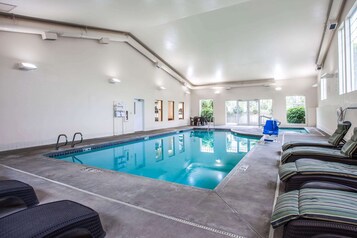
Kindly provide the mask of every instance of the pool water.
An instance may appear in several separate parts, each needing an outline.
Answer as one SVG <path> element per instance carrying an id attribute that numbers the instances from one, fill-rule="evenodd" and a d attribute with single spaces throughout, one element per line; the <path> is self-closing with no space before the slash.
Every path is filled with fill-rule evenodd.
<path id="1" fill-rule="evenodd" d="M 280 133 L 281 132 L 288 133 L 296 133 L 307 134 L 309 133 L 306 129 L 302 128 L 279 128 Z"/>
<path id="2" fill-rule="evenodd" d="M 250 149 L 252 149 L 259 139 L 250 137 L 237 136 L 227 131 L 187 131 L 181 133 L 134 142 L 123 144 L 113 147 L 108 147 L 88 152 L 83 152 L 55 157 L 58 159 L 67 161 L 136 175 L 207 189 L 214 189 L 239 162 Z"/>

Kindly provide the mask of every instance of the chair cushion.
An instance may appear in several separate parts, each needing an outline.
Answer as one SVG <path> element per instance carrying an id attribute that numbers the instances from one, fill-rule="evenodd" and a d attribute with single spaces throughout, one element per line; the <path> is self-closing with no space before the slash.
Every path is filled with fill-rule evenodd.
<path id="1" fill-rule="evenodd" d="M 332 175 L 342 177 L 346 177 L 353 178 L 357 179 L 357 166 L 353 165 L 349 165 L 341 163 L 321 161 L 322 160 L 306 159 L 301 159 L 294 162 L 284 164 L 279 167 L 279 176 L 282 181 L 286 181 L 293 176 L 298 174 L 315 175 Z"/>
<path id="2" fill-rule="evenodd" d="M 354 132 L 350 140 L 347 141 L 341 149 L 341 153 L 342 153 L 349 157 L 352 157 L 355 152 L 357 148 L 357 126 L 355 129 L 354 127 Z"/>
<path id="3" fill-rule="evenodd" d="M 283 144 L 282 149 L 284 151 L 290 148 L 295 147 L 307 146 L 322 147 L 335 147 L 335 146 L 331 144 L 327 141 L 320 140 L 316 141 L 317 140 L 313 141 L 293 141 L 287 142 Z"/>
<path id="4" fill-rule="evenodd" d="M 342 140 L 348 131 L 351 126 L 351 122 L 347 121 L 344 122 L 340 123 L 339 123 L 337 127 L 337 128 L 333 134 L 329 137 L 328 142 L 329 143 L 335 146 L 337 146 Z"/>
<path id="5" fill-rule="evenodd" d="M 329 157 L 340 158 L 342 159 L 348 157 L 339 151 L 341 150 L 319 147 L 307 147 L 301 146 L 303 147 L 294 147 L 287 150 L 282 153 L 281 158 L 281 162 L 284 163 L 288 160 L 289 157 L 294 156 L 300 157 L 303 158 L 313 158 L 314 156 L 319 157 Z"/>
<path id="6" fill-rule="evenodd" d="M 271 219 L 271 225 L 276 228 L 289 222 L 289 221 L 301 218 L 306 219 L 329 221 L 334 222 L 357 225 L 357 193 L 334 190 L 322 189 L 302 189 L 288 192 L 279 196 Z"/>

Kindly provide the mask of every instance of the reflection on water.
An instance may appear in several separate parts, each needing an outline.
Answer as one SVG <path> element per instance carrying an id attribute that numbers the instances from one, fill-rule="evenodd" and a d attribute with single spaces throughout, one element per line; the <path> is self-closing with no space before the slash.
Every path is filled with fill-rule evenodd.
<path id="1" fill-rule="evenodd" d="M 108 148 L 59 157 L 58 159 L 117 171 L 173 182 L 203 188 L 212 189 L 216 187 L 220 182 L 256 143 L 257 139 L 236 136 L 229 132 L 221 131 L 192 131 L 163 137 Z"/>

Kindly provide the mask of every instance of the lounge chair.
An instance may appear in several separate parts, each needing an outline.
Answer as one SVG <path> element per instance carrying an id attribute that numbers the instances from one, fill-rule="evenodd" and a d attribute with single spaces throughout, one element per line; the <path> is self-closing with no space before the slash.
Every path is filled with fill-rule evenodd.
<path id="1" fill-rule="evenodd" d="M 357 189 L 357 166 L 340 163 L 323 161 L 319 160 L 311 159 L 300 159 L 293 162 L 287 163 L 280 166 L 279 170 L 279 174 L 281 181 L 285 182 L 285 191 L 290 191 L 298 189 L 307 182 L 318 181 L 334 182 L 342 185 L 346 185 Z"/>
<path id="2" fill-rule="evenodd" d="M 39 202 L 34 190 L 31 186 L 27 184 L 20 181 L 14 180 L 0 180 L 0 199 L 2 202 L 2 204 L 7 204 L 7 200 L 8 201 L 14 198 L 16 199 L 20 199 L 27 207 L 31 207 L 38 204 Z"/>
<path id="3" fill-rule="evenodd" d="M 87 207 L 72 201 L 65 200 L 45 204 L 33 207 L 11 214 L 0 219 L 0 237 L 10 237 L 23 238 L 34 237 L 38 238 L 47 237 L 68 238 L 73 237 L 87 237 L 100 238 L 105 236 L 105 233 L 102 227 L 98 213 Z"/>
<path id="4" fill-rule="evenodd" d="M 308 146 L 321 147 L 330 148 L 334 148 L 339 146 L 343 146 L 341 144 L 341 142 L 345 141 L 343 139 L 346 134 L 351 126 L 351 122 L 347 121 L 346 121 L 338 123 L 337 128 L 333 134 L 327 139 L 329 140 L 323 140 L 303 141 L 294 141 L 286 142 L 282 147 L 282 151 L 295 147 Z"/>
<path id="5" fill-rule="evenodd" d="M 308 186 L 299 190 L 294 190 L 281 195 L 278 197 L 276 205 L 272 215 L 271 224 L 274 228 L 284 226 L 284 238 L 304 238 L 308 237 L 319 238 L 349 238 L 356 237 L 357 231 L 357 192 L 337 186 L 333 189 L 327 185 L 327 189 L 323 186 L 319 188 L 309 188 Z"/>
<path id="6" fill-rule="evenodd" d="M 352 136 L 351 139 L 346 142 L 341 149 L 342 150 L 328 148 L 316 147 L 295 147 L 287 150 L 282 153 L 281 160 L 282 164 L 295 161 L 302 158 L 310 158 L 328 161 L 335 162 L 341 162 L 351 164 L 357 164 L 357 159 L 353 159 L 356 157 L 355 153 L 357 149 L 357 127 L 356 127 Z"/>

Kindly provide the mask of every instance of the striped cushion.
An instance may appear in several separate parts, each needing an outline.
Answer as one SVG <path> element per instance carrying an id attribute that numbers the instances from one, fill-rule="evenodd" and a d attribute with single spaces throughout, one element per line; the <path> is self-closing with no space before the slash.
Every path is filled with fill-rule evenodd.
<path id="1" fill-rule="evenodd" d="M 316 141 L 292 141 L 284 143 L 282 147 L 282 151 L 284 151 L 290 148 L 295 147 L 308 146 L 325 147 L 334 147 L 333 145 L 326 141 L 319 141 L 314 140 Z"/>
<path id="2" fill-rule="evenodd" d="M 288 160 L 288 158 L 292 156 L 292 155 L 301 157 L 301 158 L 305 157 L 307 158 L 315 156 L 323 156 L 328 157 L 341 158 L 342 159 L 347 157 L 339 150 L 327 148 L 315 147 L 294 147 L 283 152 L 281 158 L 281 162 L 284 163 Z"/>
<path id="3" fill-rule="evenodd" d="M 276 228 L 289 222 L 289 221 L 301 218 L 336 222 L 357 225 L 357 193 L 334 190 L 322 189 L 302 189 L 300 190 L 296 190 L 283 194 L 279 196 L 271 220 L 271 225 Z"/>
<path id="4" fill-rule="evenodd" d="M 333 134 L 332 134 L 328 140 L 328 143 L 333 144 L 331 145 L 337 146 L 342 140 L 348 131 L 351 126 L 351 122 L 347 121 L 346 121 L 342 123 L 339 123 L 337 128 Z"/>
<path id="5" fill-rule="evenodd" d="M 342 177 L 346 177 L 353 178 L 357 179 L 357 166 L 333 162 L 329 162 L 311 159 L 301 159 L 294 162 L 284 164 L 279 167 L 279 176 L 282 181 L 286 181 L 293 176 L 297 174 L 308 175 L 314 174 L 317 175 L 332 175 Z"/>
<path id="6" fill-rule="evenodd" d="M 355 152 L 357 148 L 357 126 L 355 129 L 354 127 L 354 132 L 350 140 L 347 141 L 341 149 L 341 153 L 342 153 L 349 157 L 352 157 Z"/>
<path id="7" fill-rule="evenodd" d="M 300 214 L 298 204 L 299 190 L 293 190 L 295 191 L 288 192 L 279 196 L 277 200 L 271 220 L 271 225 L 275 228 L 290 221 L 298 218 Z"/>

